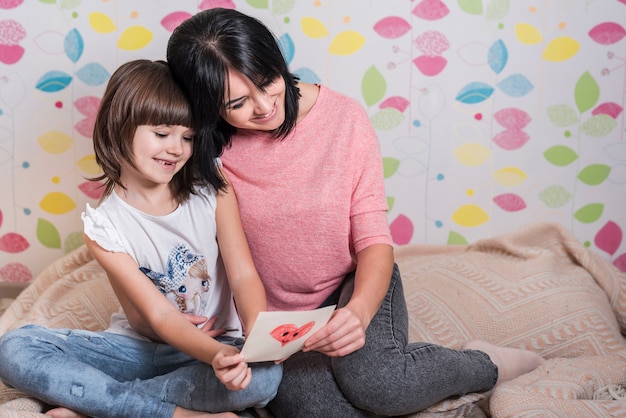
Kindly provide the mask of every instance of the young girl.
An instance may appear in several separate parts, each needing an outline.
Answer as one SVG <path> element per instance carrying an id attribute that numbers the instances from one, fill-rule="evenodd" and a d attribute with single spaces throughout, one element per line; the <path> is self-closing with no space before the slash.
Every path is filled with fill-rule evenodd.
<path id="1" fill-rule="evenodd" d="M 449 396 L 492 389 L 494 385 L 534 369 L 544 361 L 534 352 L 494 346 L 482 341 L 469 342 L 459 351 L 427 343 L 408 343 L 408 321 L 400 274 L 394 262 L 392 244 L 386 216 L 387 209 L 379 142 L 366 114 L 358 103 L 321 85 L 302 84 L 290 73 L 273 35 L 260 21 L 231 9 L 211 9 L 199 13 L 182 23 L 169 38 L 167 57 L 174 76 L 191 99 L 197 132 L 197 153 L 210 156 L 223 151 L 221 160 L 240 201 L 241 217 L 253 258 L 266 289 L 269 309 L 298 310 L 338 303 L 338 307 L 328 324 L 306 340 L 305 350 L 284 361 L 284 376 L 277 396 L 269 405 L 274 414 L 282 417 L 305 416 L 342 417 L 407 414 L 422 410 Z M 219 128 L 215 137 L 204 135 L 213 126 Z"/>
<path id="2" fill-rule="evenodd" d="M 123 309 L 114 315 L 105 333 L 29 326 L 6 333 L 0 341 L 0 377 L 4 382 L 48 403 L 62 406 L 47 413 L 52 416 L 145 417 L 200 416 L 264 405 L 275 395 L 282 373 L 281 366 L 270 363 L 247 365 L 239 351 L 243 329 L 250 329 L 259 311 L 267 310 L 265 292 L 251 258 L 239 218 L 237 201 L 215 158 L 202 155 L 216 169 L 201 182 L 193 155 L 194 134 L 188 102 L 173 80 L 165 62 L 138 60 L 124 64 L 112 75 L 101 102 L 93 137 L 96 159 L 102 169 L 105 191 L 99 206 L 94 209 L 88 205 L 83 216 L 86 245 L 106 272 Z M 163 343 L 155 342 L 139 335 L 128 323 L 140 317 Z M 183 312 L 198 315 L 206 322 L 202 330 L 185 319 Z"/>

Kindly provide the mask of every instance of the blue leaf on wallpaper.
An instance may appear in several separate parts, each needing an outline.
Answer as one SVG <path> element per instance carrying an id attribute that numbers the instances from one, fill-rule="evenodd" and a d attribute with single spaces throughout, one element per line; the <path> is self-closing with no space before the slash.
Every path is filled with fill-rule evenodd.
<path id="1" fill-rule="evenodd" d="M 61 71 L 57 71 L 53 70 L 46 73 L 40 78 L 36 85 L 36 88 L 44 92 L 55 92 L 60 91 L 64 89 L 71 83 L 72 79 L 70 75 L 66 73 Z"/>
<path id="2" fill-rule="evenodd" d="M 506 65 L 508 61 L 508 51 L 503 41 L 499 39 L 491 46 L 488 52 L 488 61 L 489 65 L 494 72 L 499 75 Z"/>
<path id="3" fill-rule="evenodd" d="M 300 68 L 294 71 L 294 74 L 298 76 L 299 80 L 305 83 L 314 84 L 316 84 L 321 83 L 321 79 L 315 74 L 313 70 L 307 67 L 303 67 L 305 68 Z"/>
<path id="4" fill-rule="evenodd" d="M 64 40 L 64 49 L 67 56 L 72 62 L 76 63 L 80 58 L 84 50 L 84 42 L 82 37 L 76 29 L 72 29 L 66 36 Z"/>
<path id="5" fill-rule="evenodd" d="M 489 98 L 493 94 L 494 88 L 486 83 L 478 82 L 472 82 L 464 87 L 456 96 L 456 100 L 468 104 L 473 104 L 482 102 Z"/>
<path id="6" fill-rule="evenodd" d="M 279 37 L 279 46 L 287 64 L 291 63 L 293 59 L 295 52 L 295 46 L 293 41 L 289 34 L 286 33 Z"/>
<path id="7" fill-rule="evenodd" d="M 521 97 L 529 93 L 534 87 L 530 82 L 524 75 L 520 74 L 514 74 L 497 83 L 497 87 L 499 87 L 503 92 L 509 96 L 514 97 Z"/>
<path id="8" fill-rule="evenodd" d="M 92 86 L 97 86 L 106 83 L 110 75 L 107 71 L 101 64 L 97 63 L 89 63 L 81 68 L 76 72 L 76 76 L 82 81 L 86 84 Z"/>

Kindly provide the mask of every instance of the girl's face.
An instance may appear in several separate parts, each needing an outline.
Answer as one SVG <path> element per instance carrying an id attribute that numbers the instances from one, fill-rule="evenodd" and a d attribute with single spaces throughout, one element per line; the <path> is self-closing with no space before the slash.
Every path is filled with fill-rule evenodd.
<path id="1" fill-rule="evenodd" d="M 231 69 L 229 73 L 229 85 L 226 92 L 231 96 L 224 98 L 226 113 L 223 118 L 235 128 L 252 130 L 271 131 L 278 129 L 283 123 L 285 119 L 284 99 L 285 95 L 285 84 L 282 77 L 277 78 L 274 82 L 266 87 L 266 91 L 262 92 L 245 76 L 239 72 Z"/>
<path id="2" fill-rule="evenodd" d="M 148 125 L 141 125 L 136 128 L 132 145 L 135 169 L 131 168 L 122 172 L 122 181 L 127 182 L 133 179 L 137 180 L 142 184 L 168 184 L 176 173 L 180 171 L 192 155 L 193 147 L 193 129 L 178 125 L 160 125 L 156 126 Z"/>

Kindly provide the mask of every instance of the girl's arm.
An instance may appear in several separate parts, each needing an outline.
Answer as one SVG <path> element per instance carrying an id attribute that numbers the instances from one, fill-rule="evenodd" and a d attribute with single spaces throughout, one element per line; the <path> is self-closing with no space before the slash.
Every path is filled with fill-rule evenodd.
<path id="1" fill-rule="evenodd" d="M 216 213 L 217 231 L 217 238 L 223 262 L 239 315 L 244 325 L 244 329 L 249 332 L 259 312 L 268 310 L 265 290 L 252 259 L 246 237 L 241 223 L 237 200 L 233 189 L 229 184 L 226 190 L 218 192 Z"/>
<path id="2" fill-rule="evenodd" d="M 241 389 L 247 385 L 249 370 L 237 348 L 220 343 L 199 329 L 184 317 L 182 313 L 175 308 L 157 288 L 148 277 L 140 271 L 138 265 L 128 254 L 111 252 L 104 249 L 86 235 L 84 235 L 86 245 L 91 253 L 106 272 L 113 289 L 123 309 L 132 312 L 140 317 L 159 339 L 198 360 L 212 365 L 221 381 L 230 389 Z"/>

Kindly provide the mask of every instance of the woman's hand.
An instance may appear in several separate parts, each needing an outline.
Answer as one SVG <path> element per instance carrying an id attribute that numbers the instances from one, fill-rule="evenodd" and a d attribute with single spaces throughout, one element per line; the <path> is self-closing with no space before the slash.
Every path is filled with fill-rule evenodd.
<path id="1" fill-rule="evenodd" d="M 327 324 L 306 340 L 303 351 L 317 351 L 332 357 L 344 356 L 353 352 L 364 346 L 365 342 L 365 330 L 367 326 L 353 311 L 346 306 L 335 311 Z"/>
<path id="2" fill-rule="evenodd" d="M 251 369 L 247 364 L 243 356 L 235 347 L 224 345 L 224 348 L 219 351 L 215 356 L 212 362 L 212 366 L 217 377 L 229 390 L 241 390 L 247 387 L 251 380 Z"/>

